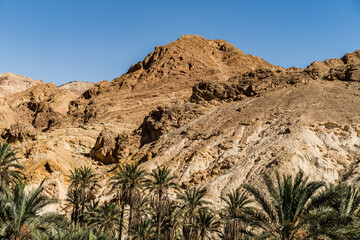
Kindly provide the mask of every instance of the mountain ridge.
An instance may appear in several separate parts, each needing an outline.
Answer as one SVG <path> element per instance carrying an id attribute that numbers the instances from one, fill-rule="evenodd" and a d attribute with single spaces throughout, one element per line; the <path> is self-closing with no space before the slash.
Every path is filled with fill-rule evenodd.
<path id="1" fill-rule="evenodd" d="M 138 162 L 143 169 L 150 170 L 159 165 L 169 166 L 181 187 L 200 186 L 207 188 L 207 198 L 216 204 L 220 203 L 220 196 L 244 183 L 261 184 L 261 173 L 273 174 L 277 170 L 291 175 L 301 169 L 312 179 L 334 182 L 357 183 L 360 172 L 357 162 L 360 156 L 360 109 L 360 50 L 346 54 L 341 58 L 329 59 L 322 62 L 314 62 L 304 69 L 275 66 L 257 57 L 247 55 L 223 40 L 210 40 L 197 36 L 185 36 L 162 47 L 157 47 L 141 61 L 131 66 L 128 72 L 110 82 L 104 81 L 96 84 L 79 96 L 51 84 L 40 84 L 25 91 L 2 98 L 0 120 L 3 139 L 11 140 L 21 151 L 22 161 L 28 168 L 27 177 L 34 185 L 44 178 L 49 179 L 49 186 L 45 186 L 51 195 L 64 200 L 67 186 L 66 176 L 72 168 L 82 165 L 90 166 L 101 176 L 102 192 L 106 192 L 105 182 L 116 164 Z"/>

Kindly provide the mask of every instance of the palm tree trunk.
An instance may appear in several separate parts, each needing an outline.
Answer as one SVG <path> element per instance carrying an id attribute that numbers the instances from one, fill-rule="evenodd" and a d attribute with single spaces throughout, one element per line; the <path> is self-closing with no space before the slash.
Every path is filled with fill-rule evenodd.
<path id="1" fill-rule="evenodd" d="M 162 191 L 159 191 L 158 198 L 158 206 L 157 221 L 158 221 L 157 224 L 157 235 L 158 239 L 160 238 L 161 230 L 161 217 L 162 211 L 161 207 L 162 199 Z"/>
<path id="2" fill-rule="evenodd" d="M 128 230 L 129 232 L 132 226 L 133 211 L 132 203 L 130 204 L 129 215 L 129 221 L 128 226 Z"/>
<path id="3" fill-rule="evenodd" d="M 191 215 L 189 217 L 189 222 L 188 229 L 189 233 L 188 234 L 190 240 L 192 237 L 196 237 L 194 236 L 193 235 L 193 214 L 191 211 Z"/>
<path id="4" fill-rule="evenodd" d="M 78 222 L 79 218 L 78 220 L 79 216 L 79 206 L 80 205 L 76 204 L 73 211 L 74 211 L 74 217 L 73 222 L 76 227 Z"/>
<path id="5" fill-rule="evenodd" d="M 119 234 L 119 240 L 122 240 L 122 233 L 123 227 L 124 211 L 125 206 L 122 202 L 121 207 L 120 219 Z"/>

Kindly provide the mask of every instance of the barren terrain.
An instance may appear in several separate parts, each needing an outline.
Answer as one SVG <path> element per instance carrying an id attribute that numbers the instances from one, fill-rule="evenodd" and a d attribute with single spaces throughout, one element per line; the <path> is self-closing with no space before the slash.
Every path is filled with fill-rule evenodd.
<path id="1" fill-rule="evenodd" d="M 300 168 L 313 179 L 320 179 L 330 182 L 351 182 L 357 184 L 360 174 L 358 163 L 360 152 L 360 51 L 347 54 L 343 57 L 319 62 L 314 62 L 305 69 L 275 66 L 258 57 L 248 55 L 223 40 L 210 40 L 192 35 L 182 37 L 176 41 L 157 48 L 143 60 L 131 66 L 127 73 L 109 82 L 105 81 L 95 84 L 78 84 L 79 90 L 75 91 L 64 86 L 60 88 L 52 84 L 39 83 L 21 92 L 18 88 L 5 91 L 15 93 L 0 99 L 0 125 L 3 139 L 11 142 L 21 149 L 21 162 L 27 166 L 27 179 L 37 185 L 43 178 L 47 178 L 47 193 L 64 199 L 67 187 L 66 176 L 72 168 L 84 165 L 93 166 L 102 176 L 102 183 L 107 179 L 115 165 L 127 162 L 139 162 L 143 168 L 150 170 L 159 165 L 168 165 L 179 180 L 179 184 L 184 188 L 194 185 L 201 185 L 207 188 L 208 198 L 218 204 L 220 195 L 246 182 L 261 184 L 261 173 L 278 171 L 295 174 Z"/>

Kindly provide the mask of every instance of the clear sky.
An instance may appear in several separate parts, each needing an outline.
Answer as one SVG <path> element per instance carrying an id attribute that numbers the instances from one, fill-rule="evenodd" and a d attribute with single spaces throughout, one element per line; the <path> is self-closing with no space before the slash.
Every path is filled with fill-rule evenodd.
<path id="1" fill-rule="evenodd" d="M 162 0 L 139 0 L 133 1 L 107 0 L 0 0 L 0 73 L 11 72 L 47 82 L 53 82 L 58 85 L 71 81 L 89 81 L 96 82 L 106 79 L 110 80 L 126 72 L 131 65 L 142 59 L 157 46 L 173 41 L 185 34 L 197 34 L 209 39 L 225 39 L 246 53 L 258 56 L 275 65 L 305 67 L 313 61 L 342 56 L 345 52 L 352 52 L 360 48 L 360 0 L 219 0 Z"/>

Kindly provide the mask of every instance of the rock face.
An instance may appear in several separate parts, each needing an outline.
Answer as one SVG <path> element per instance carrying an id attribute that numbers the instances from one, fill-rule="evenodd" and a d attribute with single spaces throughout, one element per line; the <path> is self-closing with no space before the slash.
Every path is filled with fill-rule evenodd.
<path id="1" fill-rule="evenodd" d="M 0 97 L 2 97 L 16 93 L 21 92 L 38 84 L 43 83 L 41 80 L 34 80 L 30 78 L 14 74 L 12 73 L 8 72 L 6 73 L 0 74 Z"/>
<path id="2" fill-rule="evenodd" d="M 0 99 L 0 127 L 3 138 L 12 142 L 21 149 L 22 163 L 26 164 L 28 180 L 35 184 L 47 177 L 48 194 L 64 198 L 67 184 L 65 175 L 72 169 L 83 165 L 92 166 L 101 177 L 100 183 L 104 184 L 115 164 L 138 162 L 145 170 L 151 170 L 160 165 L 167 165 L 178 178 L 181 186 L 185 188 L 194 185 L 204 186 L 207 190 L 207 197 L 217 205 L 220 201 L 220 196 L 244 183 L 262 184 L 260 175 L 265 172 L 271 174 L 276 170 L 290 174 L 302 169 L 312 179 L 320 179 L 330 182 L 349 182 L 357 184 L 360 176 L 358 161 L 360 154 L 360 82 L 359 78 L 360 50 L 350 53 L 339 59 L 330 59 L 323 62 L 314 62 L 305 69 L 295 68 L 286 69 L 272 65 L 257 57 L 247 55 L 223 40 L 207 40 L 198 36 L 185 36 L 172 43 L 157 48 L 142 61 L 130 67 L 128 72 L 110 82 L 104 81 L 96 84 L 78 96 L 65 89 L 49 84 L 39 84 L 25 91 Z"/>
<path id="3" fill-rule="evenodd" d="M 117 133 L 111 130 L 108 129 L 101 131 L 98 137 L 94 146 L 90 152 L 90 156 L 94 159 L 103 163 L 104 164 L 110 164 L 117 163 L 121 160 L 125 159 L 133 154 L 138 146 L 138 137 L 134 136 L 130 133 L 120 132 L 122 133 Z"/>
<path id="4" fill-rule="evenodd" d="M 48 129 L 50 127 L 58 120 L 67 114 L 69 107 L 69 102 L 75 99 L 77 97 L 67 90 L 61 90 L 53 84 L 41 83 L 22 92 L 7 96 L 1 99 L 0 104 L 0 129 L 7 129 L 11 132 L 16 129 L 11 130 L 14 126 L 18 126 L 22 125 L 34 127 L 35 129 L 42 130 Z"/>
<path id="5" fill-rule="evenodd" d="M 158 165 L 165 164 L 170 166 L 174 174 L 178 176 L 183 186 L 201 184 L 206 187 L 210 198 L 219 201 L 218 196 L 245 182 L 258 183 L 261 173 L 273 173 L 275 169 L 288 173 L 292 173 L 302 168 L 312 179 L 321 179 L 329 182 L 342 181 L 342 172 L 349 172 L 359 157 L 360 151 L 358 147 L 360 142 L 359 122 L 358 117 L 360 113 L 356 106 L 360 103 L 358 83 L 336 82 L 313 81 L 308 83 L 273 91 L 256 98 L 247 98 L 241 101 L 231 102 L 212 107 L 209 111 L 177 129 L 171 131 L 166 134 L 154 144 L 146 145 L 134 155 L 134 159 L 142 159 L 145 154 L 152 153 L 153 158 L 142 165 L 146 169 L 150 170 Z"/>
<path id="6" fill-rule="evenodd" d="M 357 81 L 360 81 L 360 49 L 352 53 L 345 54 L 343 58 L 339 59 L 334 59 L 326 60 L 323 62 L 313 62 L 310 66 L 305 69 L 311 73 L 311 74 L 320 78 L 331 80 Z"/>
<path id="7" fill-rule="evenodd" d="M 69 90 L 70 91 L 76 95 L 79 96 L 81 95 L 90 88 L 94 86 L 95 83 L 87 82 L 78 81 L 75 81 L 71 82 L 61 85 L 60 88 Z"/>
<path id="8" fill-rule="evenodd" d="M 178 128 L 188 122 L 192 119 L 204 113 L 204 109 L 197 105 L 189 103 L 180 103 L 166 106 L 161 106 L 154 110 L 150 112 L 148 116 L 146 116 L 143 122 L 140 127 L 141 131 L 141 143 L 142 145 L 158 140 L 161 136 L 170 131 Z"/>
<path id="9" fill-rule="evenodd" d="M 8 128 L 4 129 L 1 135 L 1 138 L 10 143 L 23 142 L 27 140 L 36 140 L 36 132 L 34 128 L 30 125 L 22 124 L 18 123 L 12 125 Z"/>

